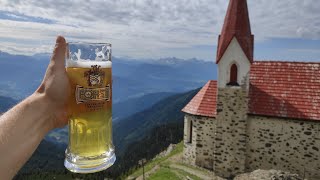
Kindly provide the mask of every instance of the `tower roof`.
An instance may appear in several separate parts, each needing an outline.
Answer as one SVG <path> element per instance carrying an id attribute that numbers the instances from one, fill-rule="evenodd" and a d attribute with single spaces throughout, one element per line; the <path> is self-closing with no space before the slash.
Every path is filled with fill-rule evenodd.
<path id="1" fill-rule="evenodd" d="M 251 63 L 253 63 L 253 51 L 254 37 L 251 33 L 251 29 L 250 24 L 248 9 L 246 0 L 230 0 L 222 31 L 218 41 L 217 56 L 216 63 L 218 64 L 230 43 L 234 36 L 239 43 L 242 49 Z"/>
<path id="2" fill-rule="evenodd" d="M 210 117 L 216 117 L 216 113 L 217 85 L 217 81 L 213 81 L 211 80 L 206 83 L 206 84 L 193 98 L 182 110 L 182 111 L 190 114 L 203 116 Z"/>

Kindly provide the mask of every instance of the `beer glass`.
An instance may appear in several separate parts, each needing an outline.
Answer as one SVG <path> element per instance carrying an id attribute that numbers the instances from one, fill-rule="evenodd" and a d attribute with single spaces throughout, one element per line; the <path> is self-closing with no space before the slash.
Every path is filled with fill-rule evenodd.
<path id="1" fill-rule="evenodd" d="M 71 87 L 71 95 L 68 104 L 68 112 L 70 116 L 69 121 L 69 143 L 65 153 L 66 157 L 64 163 L 65 167 L 72 172 L 81 173 L 90 173 L 100 171 L 108 168 L 115 162 L 116 158 L 112 141 L 112 79 L 111 44 L 105 43 L 68 43 L 66 53 L 66 69 Z"/>

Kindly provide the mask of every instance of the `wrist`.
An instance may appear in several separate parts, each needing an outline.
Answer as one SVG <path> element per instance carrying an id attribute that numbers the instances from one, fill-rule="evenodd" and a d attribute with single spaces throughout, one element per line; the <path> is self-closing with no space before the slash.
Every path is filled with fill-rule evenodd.
<path id="1" fill-rule="evenodd" d="M 47 134 L 50 130 L 54 129 L 54 121 L 55 117 L 54 110 L 55 109 L 49 98 L 47 97 L 45 93 L 40 93 L 36 92 L 30 96 L 30 99 L 31 103 L 34 103 L 34 109 L 38 115 L 39 118 L 37 119 L 41 125 L 39 131 L 43 133 L 41 134 Z"/>

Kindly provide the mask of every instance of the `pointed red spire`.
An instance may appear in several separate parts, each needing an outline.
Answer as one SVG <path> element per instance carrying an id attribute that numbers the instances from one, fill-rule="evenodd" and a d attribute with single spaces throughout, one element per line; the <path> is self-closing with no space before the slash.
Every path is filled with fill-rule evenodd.
<path id="1" fill-rule="evenodd" d="M 217 52 L 217 56 L 216 63 L 218 64 L 234 36 L 235 36 L 239 43 L 250 62 L 253 63 L 253 53 L 254 37 L 251 33 L 251 29 L 250 24 L 248 9 L 246 0 L 230 0 L 221 35 L 219 36 Z"/>

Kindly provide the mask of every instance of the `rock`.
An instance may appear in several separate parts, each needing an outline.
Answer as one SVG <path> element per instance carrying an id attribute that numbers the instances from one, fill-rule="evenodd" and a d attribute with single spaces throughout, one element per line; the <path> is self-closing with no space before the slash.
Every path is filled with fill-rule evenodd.
<path id="1" fill-rule="evenodd" d="M 176 144 L 170 144 L 166 151 L 165 152 L 165 156 L 168 156 L 176 146 Z"/>
<path id="2" fill-rule="evenodd" d="M 304 179 L 298 176 L 300 175 L 295 174 L 291 174 L 291 173 L 278 170 L 262 170 L 258 169 L 260 170 L 256 170 L 250 173 L 247 173 L 241 174 L 235 177 L 234 180 L 302 180 Z"/>
<path id="3" fill-rule="evenodd" d="M 161 158 L 169 155 L 176 146 L 176 144 L 170 144 L 166 150 L 160 153 L 155 157 L 154 158 L 154 159 L 159 158 Z"/>

